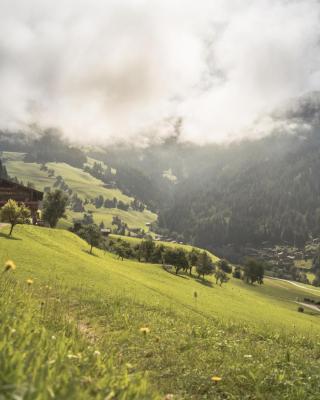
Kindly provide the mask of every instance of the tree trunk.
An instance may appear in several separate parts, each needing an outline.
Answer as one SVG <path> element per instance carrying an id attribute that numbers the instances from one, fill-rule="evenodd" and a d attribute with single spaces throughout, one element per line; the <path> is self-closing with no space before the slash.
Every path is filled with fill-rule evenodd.
<path id="1" fill-rule="evenodd" d="M 92 254 L 93 246 L 94 245 L 91 245 L 90 250 L 90 254 Z"/>
<path id="2" fill-rule="evenodd" d="M 13 224 L 11 224 L 9 235 L 10 237 L 12 234 L 12 232 L 15 225 Z"/>

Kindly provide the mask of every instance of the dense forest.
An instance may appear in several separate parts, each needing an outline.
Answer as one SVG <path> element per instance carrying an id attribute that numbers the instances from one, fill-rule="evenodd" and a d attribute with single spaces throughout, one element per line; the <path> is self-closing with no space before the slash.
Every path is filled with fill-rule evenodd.
<path id="1" fill-rule="evenodd" d="M 224 162 L 218 163 L 180 183 L 176 189 L 174 204 L 166 209 L 160 211 L 159 225 L 184 234 L 186 240 L 209 247 L 224 245 L 230 243 L 241 245 L 247 243 L 260 244 L 264 241 L 302 245 L 310 236 L 314 237 L 320 235 L 320 180 L 319 176 L 320 160 L 320 135 L 314 132 L 306 136 L 272 136 L 256 142 L 246 143 L 229 147 L 220 157 Z"/>

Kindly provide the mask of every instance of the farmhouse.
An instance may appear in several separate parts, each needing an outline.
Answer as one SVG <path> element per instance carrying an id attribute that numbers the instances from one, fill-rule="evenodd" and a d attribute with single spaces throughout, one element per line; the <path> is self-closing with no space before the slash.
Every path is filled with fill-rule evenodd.
<path id="1" fill-rule="evenodd" d="M 0 178 L 0 208 L 10 199 L 14 200 L 19 203 L 24 203 L 26 207 L 30 208 L 32 219 L 35 224 L 37 220 L 37 213 L 40 208 L 43 197 L 43 192 L 36 190 L 32 188 L 26 187 L 20 184 L 6 179 Z"/>
<path id="2" fill-rule="evenodd" d="M 100 231 L 102 236 L 108 238 L 111 233 L 111 229 L 105 228 L 104 228 L 100 229 Z"/>

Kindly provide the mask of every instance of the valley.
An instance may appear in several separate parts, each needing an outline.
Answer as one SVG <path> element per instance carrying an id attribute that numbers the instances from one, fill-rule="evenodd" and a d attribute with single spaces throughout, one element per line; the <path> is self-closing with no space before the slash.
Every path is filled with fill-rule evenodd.
<path id="1" fill-rule="evenodd" d="M 213 218 L 209 236 L 203 241 L 193 234 L 197 224 L 206 230 L 210 227 L 202 217 L 204 210 L 199 211 L 198 221 L 183 219 L 194 189 L 207 193 L 201 182 L 190 184 L 200 171 L 184 170 L 184 176 L 167 160 L 149 168 L 156 153 L 150 152 L 139 167 L 133 152 L 128 167 L 105 152 L 83 154 L 83 166 L 77 165 L 77 159 L 68 160 L 66 144 L 62 142 L 55 157 L 38 153 L 1 150 L 2 167 L 13 181 L 43 191 L 45 202 L 49 193 L 59 193 L 66 196 L 66 218 L 59 218 L 55 230 L 46 226 L 16 225 L 12 236 L 8 235 L 10 225 L 0 225 L 0 262 L 4 267 L 0 280 L 1 295 L 1 319 L 6 322 L 0 326 L 0 360 L 4 368 L 1 393 L 8 399 L 22 394 L 27 399 L 143 399 L 148 400 L 263 399 L 317 400 L 319 391 L 319 362 L 320 288 L 310 285 L 317 277 L 318 244 L 315 230 L 303 244 L 267 241 L 238 243 L 240 232 L 233 243 L 224 244 L 214 236 L 225 231 L 214 231 L 221 221 Z M 246 275 L 250 264 L 246 256 L 263 269 L 262 278 Z M 184 231 L 168 229 L 165 220 L 170 214 L 170 224 L 185 223 Z M 99 233 L 99 241 L 92 243 L 88 232 L 96 226 Z M 195 217 L 192 199 L 188 211 Z M 152 190 L 156 181 L 158 192 Z M 229 210 L 224 219 L 229 222 Z"/>
<path id="2" fill-rule="evenodd" d="M 0 0 L 0 400 L 320 400 L 320 0 L 227 1 L 91 0 L 50 1 L 46 0 Z"/>

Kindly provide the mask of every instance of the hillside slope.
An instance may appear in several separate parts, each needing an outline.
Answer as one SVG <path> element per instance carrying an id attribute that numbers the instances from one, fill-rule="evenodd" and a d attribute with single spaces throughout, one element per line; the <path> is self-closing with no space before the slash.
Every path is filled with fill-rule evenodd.
<path id="1" fill-rule="evenodd" d="M 9 174 L 12 177 L 16 177 L 25 183 L 30 182 L 34 184 L 37 189 L 42 190 L 46 187 L 54 187 L 57 176 L 61 176 L 70 189 L 80 198 L 90 200 L 102 195 L 104 199 L 112 200 L 114 197 L 119 201 L 129 204 L 133 199 L 115 188 L 105 188 L 103 182 L 80 169 L 69 165 L 65 163 L 55 163 L 51 162 L 46 164 L 48 168 L 54 170 L 54 176 L 49 177 L 47 171 L 41 170 L 41 165 L 37 163 L 23 162 L 24 154 L 16 152 L 2 152 L 2 158 Z M 142 228 L 146 229 L 146 223 L 150 223 L 156 220 L 157 215 L 146 209 L 142 212 L 137 211 L 130 209 L 126 211 L 116 208 L 97 208 L 93 205 L 89 204 L 85 207 L 85 211 L 92 211 L 95 223 L 103 222 L 106 227 L 112 227 L 112 217 L 117 216 L 131 228 Z M 67 220 L 62 220 L 60 225 L 66 228 L 72 226 L 73 219 L 82 219 L 82 213 L 73 211 L 68 208 L 67 215 Z"/>
<path id="2" fill-rule="evenodd" d="M 265 285 L 259 287 L 246 285 L 242 281 L 232 280 L 222 287 L 210 283 L 204 284 L 186 276 L 175 276 L 163 270 L 159 265 L 117 260 L 115 256 L 98 250 L 90 257 L 87 244 L 69 232 L 25 226 L 17 228 L 13 239 L 7 239 L 4 229 L 0 233 L 0 264 L 11 258 L 18 265 L 15 272 L 10 271 L 0 276 L 2 289 L 15 282 L 16 287 L 25 294 L 17 303 L 5 301 L 8 296 L 2 296 L 1 315 L 6 317 L 8 326 L 15 326 L 14 348 L 30 360 L 28 364 L 18 357 L 6 360 L 6 373 L 1 376 L 2 384 L 10 389 L 22 386 L 32 400 L 31 386 L 36 385 L 37 398 L 50 398 L 50 391 L 44 393 L 46 380 L 52 384 L 52 392 L 58 391 L 65 379 L 57 369 L 43 368 L 53 358 L 50 340 L 42 343 L 43 359 L 39 360 L 22 339 L 35 330 L 34 323 L 39 320 L 40 330 L 60 338 L 66 336 L 66 329 L 58 317 L 75 324 L 76 332 L 68 329 L 69 346 L 75 346 L 80 337 L 83 344 L 75 358 L 64 356 L 75 364 L 73 374 L 80 382 L 93 380 L 94 391 L 86 390 L 86 398 L 106 398 L 106 382 L 97 383 L 93 377 L 97 366 L 92 364 L 84 349 L 89 347 L 100 354 L 103 365 L 113 362 L 114 387 L 123 387 L 115 399 L 156 398 L 155 390 L 163 396 L 171 392 L 175 399 L 318 399 L 320 391 L 319 374 L 319 317 L 311 312 L 297 313 L 295 299 L 311 293 L 282 282 L 267 280 Z M 27 312 L 32 314 L 21 332 L 14 316 L 27 300 L 39 304 Z M 130 382 L 145 371 L 148 384 L 138 383 L 130 389 L 130 385 L 123 385 L 115 372 L 126 370 Z M 13 341 L 12 332 L 1 326 L 0 345 L 3 349 Z M 51 310 L 51 314 L 56 316 L 49 326 L 38 315 L 45 315 L 45 310 Z M 30 377 L 30 370 L 39 379 L 34 383 Z M 223 379 L 217 383 L 211 380 L 212 375 Z M 33 279 L 33 284 L 29 286 L 23 283 L 27 279 Z M 78 398 L 61 393 L 59 398 Z M 12 373 L 18 369 L 20 374 Z"/>

